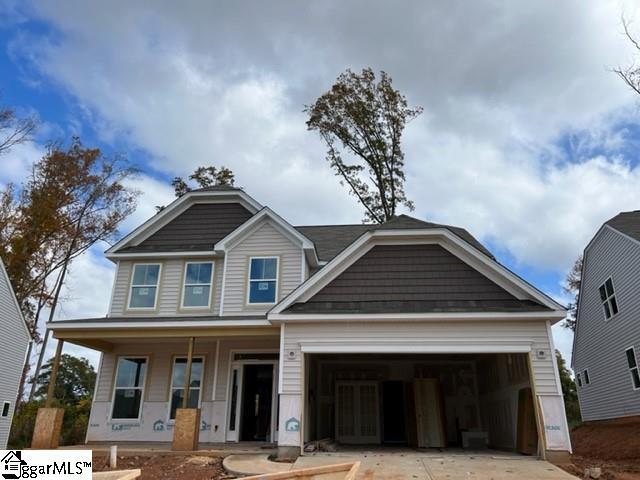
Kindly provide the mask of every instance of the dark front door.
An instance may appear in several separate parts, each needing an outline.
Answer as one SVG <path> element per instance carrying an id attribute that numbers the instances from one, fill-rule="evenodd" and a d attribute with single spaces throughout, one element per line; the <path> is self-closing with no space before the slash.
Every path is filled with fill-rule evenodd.
<path id="1" fill-rule="evenodd" d="M 270 436 L 273 384 L 273 365 L 245 365 L 243 375 L 242 419 L 240 441 L 268 441 Z"/>
<path id="2" fill-rule="evenodd" d="M 384 381 L 382 385 L 383 415 L 383 441 L 386 443 L 407 443 L 406 425 L 404 385 L 403 381 Z"/>

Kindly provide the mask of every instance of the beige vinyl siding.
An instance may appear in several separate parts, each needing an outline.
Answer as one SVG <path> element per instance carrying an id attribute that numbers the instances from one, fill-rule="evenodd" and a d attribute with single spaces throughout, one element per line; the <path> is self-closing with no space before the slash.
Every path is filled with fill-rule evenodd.
<path id="1" fill-rule="evenodd" d="M 223 259 L 197 259 L 186 257 L 185 258 L 165 260 L 152 259 L 141 261 L 120 261 L 118 264 L 113 292 L 110 315 L 115 316 L 127 315 L 138 316 L 156 315 L 161 316 L 184 315 L 201 315 L 209 312 L 214 315 L 218 315 L 222 288 L 223 264 Z M 181 299 L 183 284 L 184 268 L 186 261 L 214 261 L 214 272 L 211 308 L 207 310 L 181 310 Z M 160 263 L 162 267 L 158 293 L 157 306 L 156 310 L 128 310 L 127 306 L 132 270 L 134 263 Z"/>
<path id="2" fill-rule="evenodd" d="M 556 380 L 551 349 L 545 321 L 483 321 L 411 322 L 391 321 L 389 322 L 312 323 L 296 324 L 289 323 L 285 325 L 284 356 L 282 360 L 283 382 L 283 393 L 299 393 L 301 389 L 301 344 L 307 344 L 317 346 L 342 347 L 347 348 L 351 346 L 364 345 L 368 346 L 398 344 L 398 352 L 406 352 L 411 345 L 418 345 L 422 348 L 434 347 L 445 350 L 450 346 L 452 352 L 461 347 L 477 347 L 483 351 L 516 346 L 521 347 L 530 347 L 533 352 L 533 365 L 537 394 L 557 395 L 560 391 Z M 534 352 L 541 350 L 545 354 L 543 359 L 538 358 Z M 294 360 L 290 359 L 289 352 L 295 352 Z"/>
<path id="3" fill-rule="evenodd" d="M 302 247 L 295 244 L 275 227 L 269 220 L 265 220 L 242 240 L 227 252 L 227 260 L 223 311 L 223 315 L 240 315 L 263 314 L 270 309 L 272 305 L 262 306 L 246 306 L 249 259 L 253 256 L 279 256 L 277 296 L 278 301 L 287 295 L 301 283 L 302 261 Z"/>
<path id="4" fill-rule="evenodd" d="M 118 345 L 113 352 L 103 354 L 99 383 L 95 395 L 95 402 L 111 402 L 113 390 L 113 384 L 118 357 L 125 356 L 147 356 L 148 360 L 145 387 L 144 402 L 165 402 L 169 400 L 169 383 L 171 378 L 172 360 L 174 356 L 187 356 L 188 341 L 185 337 L 183 346 L 177 343 L 160 343 L 154 344 L 134 343 L 127 345 Z M 205 364 L 202 399 L 211 399 L 215 366 L 216 341 L 196 341 L 194 356 L 205 356 Z"/>
<path id="5" fill-rule="evenodd" d="M 0 448 L 5 448 L 8 437 L 16 399 L 19 380 L 29 340 L 22 317 L 16 305 L 8 279 L 4 276 L 4 270 L 0 264 L 0 326 L 2 333 L 0 340 L 0 410 L 5 401 L 10 402 L 9 416 L 0 418 Z"/>
<path id="6" fill-rule="evenodd" d="M 590 246 L 585 259 L 573 364 L 576 373 L 580 372 L 583 379 L 583 387 L 577 387 L 583 420 L 599 420 L 640 414 L 640 390 L 634 390 L 625 354 L 627 348 L 635 346 L 637 357 L 640 361 L 640 244 L 611 229 L 606 227 Z M 611 276 L 620 313 L 606 321 L 598 289 Z M 587 368 L 591 384 L 585 385 L 583 373 Z"/>

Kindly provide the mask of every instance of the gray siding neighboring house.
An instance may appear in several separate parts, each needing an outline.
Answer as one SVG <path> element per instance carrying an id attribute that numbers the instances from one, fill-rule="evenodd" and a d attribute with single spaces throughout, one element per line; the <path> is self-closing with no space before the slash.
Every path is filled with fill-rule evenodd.
<path id="1" fill-rule="evenodd" d="M 31 339 L 11 286 L 7 273 L 0 258 L 0 328 L 2 333 L 0 337 L 0 449 L 6 448 L 11 425 L 20 377 L 23 367 L 28 346 Z"/>
<path id="2" fill-rule="evenodd" d="M 587 421 L 609 419 L 628 416 L 640 415 L 640 384 L 635 378 L 627 352 L 630 348 L 635 355 L 636 362 L 640 362 L 640 211 L 621 213 L 604 224 L 585 250 L 583 272 L 572 364 L 579 382 L 578 391 L 582 418 Z M 608 301 L 601 298 L 600 288 L 611 278 L 615 308 L 611 303 L 606 287 L 604 292 L 609 301 L 610 318 L 607 318 L 604 304 Z"/>

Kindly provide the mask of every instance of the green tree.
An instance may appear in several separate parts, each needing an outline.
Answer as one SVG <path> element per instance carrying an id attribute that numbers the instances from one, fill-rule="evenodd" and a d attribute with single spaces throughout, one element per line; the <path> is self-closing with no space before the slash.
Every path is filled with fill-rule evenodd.
<path id="1" fill-rule="evenodd" d="M 75 404 L 82 400 L 91 398 L 96 378 L 96 373 L 93 367 L 86 358 L 78 358 L 68 354 L 62 354 L 60 360 L 54 393 L 56 400 L 64 404 Z M 51 370 L 53 362 L 53 357 L 42 367 L 42 371 L 38 377 L 37 382 L 39 386 L 35 393 L 34 399 L 44 399 L 46 396 L 51 376 Z"/>
<path id="2" fill-rule="evenodd" d="M 578 306 L 582 275 L 583 265 L 583 257 L 581 254 L 567 275 L 564 290 L 567 293 L 573 295 L 573 301 L 568 306 L 568 313 L 566 318 L 562 325 L 575 333 L 577 318 L 577 310 Z"/>
<path id="3" fill-rule="evenodd" d="M 235 181 L 235 174 L 228 168 L 223 166 L 219 168 L 212 166 L 199 166 L 188 178 L 196 183 L 199 188 L 204 188 L 216 186 L 233 186 Z M 175 177 L 171 183 L 174 188 L 176 197 L 180 197 L 193 189 L 182 177 Z"/>
<path id="4" fill-rule="evenodd" d="M 560 379 L 563 395 L 566 413 L 569 426 L 571 428 L 581 423 L 581 417 L 578 398 L 576 385 L 569 370 L 566 366 L 566 363 L 560 352 L 556 349 L 556 358 L 558 366 Z"/>
<path id="5" fill-rule="evenodd" d="M 67 354 L 62 354 L 60 361 L 55 389 L 55 399 L 53 405 L 65 409 L 61 436 L 63 445 L 76 445 L 84 442 L 91 408 L 93 390 L 96 379 L 96 372 L 86 358 L 77 358 Z M 27 448 L 30 444 L 33 433 L 38 408 L 43 406 L 51 376 L 52 358 L 44 366 L 42 372 L 39 376 L 37 383 L 41 385 L 36 391 L 34 400 L 24 403 L 14 416 L 10 433 L 9 444 L 12 448 Z"/>
<path id="6" fill-rule="evenodd" d="M 391 78 L 382 70 L 378 82 L 373 71 L 368 68 L 358 74 L 348 70 L 341 74 L 330 90 L 319 97 L 313 105 L 305 107 L 304 111 L 309 115 L 307 126 L 309 130 L 317 131 L 327 147 L 326 157 L 335 173 L 365 208 L 365 220 L 383 223 L 394 217 L 398 207 L 402 205 L 413 211 L 413 204 L 405 195 L 404 153 L 401 148 L 402 134 L 407 123 L 423 112 L 421 107 L 409 107 L 406 98 L 393 87 Z M 352 161 L 344 157 L 346 153 Z"/>

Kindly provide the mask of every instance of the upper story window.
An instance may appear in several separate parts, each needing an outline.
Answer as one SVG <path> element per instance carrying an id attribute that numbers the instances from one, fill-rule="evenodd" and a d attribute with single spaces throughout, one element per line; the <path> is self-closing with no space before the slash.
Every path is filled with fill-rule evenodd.
<path id="1" fill-rule="evenodd" d="M 249 267 L 248 304 L 271 304 L 276 303 L 278 270 L 278 257 L 251 257 Z"/>
<path id="2" fill-rule="evenodd" d="M 582 383 L 581 374 L 579 373 L 577 373 L 576 377 L 577 385 L 580 387 L 582 387 Z"/>
<path id="3" fill-rule="evenodd" d="M 640 389 L 640 374 L 634 347 L 632 347 L 626 350 L 626 355 L 628 366 L 630 370 L 630 373 L 634 390 L 636 389 Z"/>
<path id="4" fill-rule="evenodd" d="M 139 419 L 143 397 L 146 373 L 146 369 L 147 359 L 143 357 L 120 357 L 118 361 L 114 389 L 112 411 L 112 419 Z"/>
<path id="5" fill-rule="evenodd" d="M 186 372 L 187 362 L 187 358 L 182 357 L 174 358 L 171 389 L 170 420 L 174 420 L 176 415 L 177 408 L 182 408 L 184 393 L 184 383 Z M 201 391 L 204 359 L 201 357 L 193 357 L 192 362 L 187 408 L 199 408 L 201 399 Z"/>
<path id="6" fill-rule="evenodd" d="M 185 266 L 184 284 L 182 300 L 182 308 L 209 308 L 211 301 L 213 266 L 213 262 L 187 262 Z"/>
<path id="7" fill-rule="evenodd" d="M 604 284 L 599 287 L 600 298 L 602 302 L 604 310 L 605 316 L 607 320 L 618 313 L 618 306 L 615 295 L 613 283 L 611 278 L 608 278 Z"/>
<path id="8" fill-rule="evenodd" d="M 590 379 L 589 374 L 587 369 L 585 369 L 583 373 L 584 375 L 584 381 L 586 385 L 589 385 L 590 383 Z"/>
<path id="9" fill-rule="evenodd" d="M 156 305 L 157 293 L 161 267 L 160 264 L 135 264 L 133 272 L 130 291 L 129 306 L 130 309 L 154 309 Z"/>

